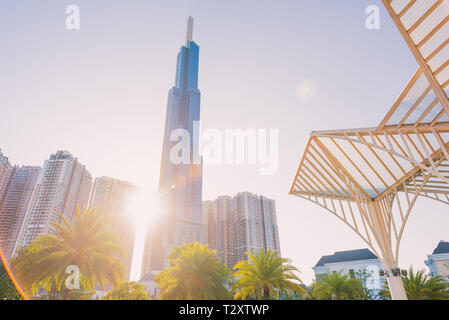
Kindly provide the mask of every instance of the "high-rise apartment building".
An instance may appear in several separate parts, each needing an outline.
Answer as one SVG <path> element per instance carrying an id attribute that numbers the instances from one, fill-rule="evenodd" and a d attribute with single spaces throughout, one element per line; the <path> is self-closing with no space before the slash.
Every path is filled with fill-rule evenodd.
<path id="1" fill-rule="evenodd" d="M 81 163 L 67 151 L 57 151 L 57 153 L 51 155 L 49 159 L 44 161 L 43 170 L 39 176 L 21 228 L 15 250 L 21 247 L 27 246 L 35 237 L 41 234 L 52 233 L 53 231 L 52 223 L 60 220 L 59 213 L 72 222 L 77 206 L 82 210 L 87 208 L 92 181 L 91 175 Z"/>
<path id="2" fill-rule="evenodd" d="M 11 258 L 20 230 L 23 221 L 35 186 L 41 169 L 40 167 L 28 166 L 19 167 L 15 165 L 0 189 L 0 247 L 7 261 Z"/>
<path id="3" fill-rule="evenodd" d="M 225 264 L 231 269 L 239 260 L 247 260 L 246 252 L 256 252 L 261 248 L 267 250 L 271 249 L 280 252 L 280 246 L 275 205 L 275 201 L 270 199 L 247 192 L 242 192 L 233 197 L 226 196 L 222 196 L 213 201 L 207 201 L 203 202 L 203 214 L 204 232 L 206 236 L 206 241 L 209 245 L 211 249 L 217 250 L 217 255 L 221 260 Z"/>
<path id="4" fill-rule="evenodd" d="M 202 202 L 202 209 L 203 225 L 204 229 L 203 230 L 205 241 L 208 245 L 210 249 L 216 250 L 217 246 L 217 218 L 216 201 L 207 200 Z"/>
<path id="5" fill-rule="evenodd" d="M 189 17 L 188 21 L 186 43 L 181 49 L 177 57 L 176 78 L 175 86 L 169 91 L 164 134 L 159 188 L 162 210 L 161 217 L 148 233 L 145 249 L 142 271 L 143 275 L 151 271 L 163 269 L 166 263 L 165 258 L 174 246 L 196 241 L 204 242 L 203 236 L 201 208 L 202 194 L 202 160 L 199 154 L 199 136 L 194 133 L 200 119 L 200 93 L 198 86 L 199 47 L 192 39 L 193 18 Z M 183 162 L 179 163 L 174 157 L 178 157 L 179 153 L 173 152 L 180 141 L 186 137 L 187 146 L 182 153 Z M 170 138 L 174 134 L 178 136 L 179 141 L 174 141 Z"/>
<path id="6" fill-rule="evenodd" d="M 237 213 L 236 203 L 232 197 L 228 196 L 221 196 L 213 201 L 204 201 L 202 205 L 205 239 L 210 248 L 217 251 L 217 255 L 224 264 L 231 268 L 238 262 L 237 257 L 238 234 L 237 221 L 238 217 Z"/>
<path id="7" fill-rule="evenodd" d="M 12 166 L 7 158 L 2 152 L 0 148 L 0 188 L 4 184 L 6 180 L 12 169 Z M 1 207 L 1 202 L 0 205 Z"/>
<path id="8" fill-rule="evenodd" d="M 237 259 L 240 260 L 246 259 L 245 252 L 253 252 L 263 248 L 267 250 L 271 249 L 280 252 L 279 238 L 276 213 L 275 204 L 274 200 L 247 192 L 236 194 L 235 198 L 238 214 L 238 232 Z"/>
<path id="9" fill-rule="evenodd" d="M 117 233 L 120 238 L 119 243 L 125 251 L 125 255 L 123 256 L 122 260 L 126 268 L 125 273 L 124 281 L 129 281 L 132 263 L 135 239 L 135 226 L 128 209 L 130 198 L 135 191 L 136 187 L 128 182 L 108 177 L 100 177 L 95 179 L 90 200 L 89 207 L 99 210 L 101 214 L 107 215 L 112 218 L 112 222 L 110 226 L 111 230 Z"/>

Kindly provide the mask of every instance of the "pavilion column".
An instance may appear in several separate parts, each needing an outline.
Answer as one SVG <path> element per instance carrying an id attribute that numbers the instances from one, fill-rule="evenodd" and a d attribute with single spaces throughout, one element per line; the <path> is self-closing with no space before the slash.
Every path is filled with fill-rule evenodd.
<path id="1" fill-rule="evenodd" d="M 387 281 L 389 286 L 392 299 L 393 300 L 408 300 L 401 276 L 394 276 L 393 277 L 391 268 L 388 270 L 390 274 L 387 278 Z"/>
<path id="2" fill-rule="evenodd" d="M 386 222 L 379 203 L 375 201 L 369 201 L 367 204 L 368 213 L 371 219 L 373 230 L 372 230 L 380 249 L 380 253 L 381 257 L 379 257 L 381 261 L 385 271 L 387 271 L 386 275 L 392 299 L 395 300 L 408 300 L 402 280 L 401 275 L 394 275 L 393 269 L 399 269 L 398 261 L 395 258 L 393 253 L 391 237 L 388 236 Z"/>

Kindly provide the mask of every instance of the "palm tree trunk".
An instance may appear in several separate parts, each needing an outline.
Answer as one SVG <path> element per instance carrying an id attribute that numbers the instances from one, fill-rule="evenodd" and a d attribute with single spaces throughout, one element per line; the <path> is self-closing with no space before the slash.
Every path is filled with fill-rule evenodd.
<path id="1" fill-rule="evenodd" d="M 266 285 L 263 289 L 263 296 L 264 300 L 270 300 L 270 291 L 268 287 Z"/>
<path id="2" fill-rule="evenodd" d="M 70 300 L 70 298 L 72 290 L 67 289 L 64 294 L 64 300 Z"/>

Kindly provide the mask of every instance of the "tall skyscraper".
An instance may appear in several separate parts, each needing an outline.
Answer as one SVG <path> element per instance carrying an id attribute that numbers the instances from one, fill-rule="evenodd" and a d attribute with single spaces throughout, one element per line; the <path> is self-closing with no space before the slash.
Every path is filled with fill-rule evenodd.
<path id="1" fill-rule="evenodd" d="M 3 184 L 0 190 L 0 247 L 7 261 L 11 258 L 19 233 L 23 221 L 35 186 L 41 169 L 40 167 L 26 166 L 21 167 L 15 166 Z"/>
<path id="2" fill-rule="evenodd" d="M 15 249 L 26 246 L 39 234 L 53 233 L 52 223 L 60 220 L 58 213 L 62 214 L 67 220 L 72 221 L 77 207 L 83 210 L 87 208 L 92 181 L 91 175 L 82 164 L 67 151 L 59 151 L 55 154 L 52 154 L 48 160 L 45 160 L 42 172 L 39 176 L 19 234 Z"/>
<path id="3" fill-rule="evenodd" d="M 202 191 L 202 161 L 198 154 L 199 137 L 195 135 L 195 126 L 200 119 L 200 93 L 198 84 L 199 47 L 192 39 L 193 19 L 189 17 L 187 27 L 186 45 L 182 46 L 177 58 L 176 75 L 176 82 L 174 87 L 169 91 L 164 134 L 159 189 L 162 209 L 162 213 L 159 220 L 148 233 L 142 270 L 144 275 L 153 270 L 161 270 L 165 264 L 165 258 L 173 246 L 196 241 L 203 242 L 201 209 Z M 182 155 L 190 160 L 179 164 L 172 160 L 173 148 L 179 142 L 170 140 L 172 133 L 182 128 L 189 136 L 189 155 Z"/>
<path id="4" fill-rule="evenodd" d="M 217 255 L 221 260 L 225 264 L 231 269 L 239 260 L 247 260 L 246 252 L 256 252 L 261 248 L 267 249 L 272 249 L 280 252 L 280 247 L 275 206 L 275 201 L 270 199 L 247 192 L 241 192 L 232 198 L 228 196 L 222 196 L 213 201 L 207 201 L 203 202 L 203 212 L 204 232 L 206 236 L 206 241 L 211 249 L 217 250 Z"/>
<path id="5" fill-rule="evenodd" d="M 89 207 L 97 209 L 103 214 L 110 216 L 113 219 L 110 228 L 120 236 L 120 245 L 124 248 L 125 254 L 122 260 L 126 268 L 125 273 L 124 281 L 129 281 L 132 263 L 135 239 L 135 226 L 127 209 L 129 205 L 130 198 L 135 190 L 135 186 L 127 182 L 107 177 L 100 177 L 95 179 L 90 200 Z"/>

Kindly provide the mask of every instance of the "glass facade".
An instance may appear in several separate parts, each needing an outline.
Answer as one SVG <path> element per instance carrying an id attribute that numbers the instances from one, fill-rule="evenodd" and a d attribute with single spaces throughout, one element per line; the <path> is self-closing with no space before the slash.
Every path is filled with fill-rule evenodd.
<path id="1" fill-rule="evenodd" d="M 198 241 L 204 243 L 201 208 L 202 194 L 202 161 L 199 155 L 199 137 L 195 135 L 194 125 L 200 120 L 200 92 L 198 87 L 199 46 L 194 41 L 187 41 L 186 45 L 182 46 L 177 57 L 176 76 L 175 86 L 169 91 L 164 134 L 159 190 L 162 212 L 160 219 L 156 222 L 152 229 L 148 231 L 142 270 L 143 275 L 151 271 L 162 269 L 166 264 L 165 258 L 173 246 Z M 189 163 L 176 164 L 170 158 L 170 151 L 181 141 L 171 141 L 170 137 L 173 131 L 183 129 L 188 132 L 189 140 Z"/>

